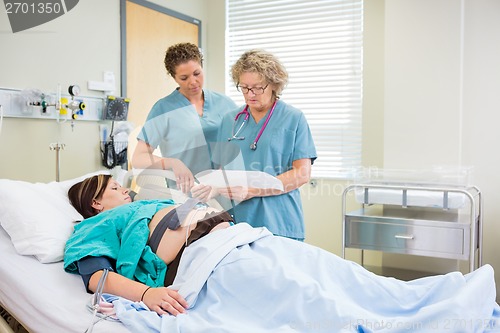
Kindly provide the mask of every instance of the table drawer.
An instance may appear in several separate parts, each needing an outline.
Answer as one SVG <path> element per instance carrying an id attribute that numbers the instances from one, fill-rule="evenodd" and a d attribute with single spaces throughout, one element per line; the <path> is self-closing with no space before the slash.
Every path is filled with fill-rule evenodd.
<path id="1" fill-rule="evenodd" d="M 469 245 L 470 241 L 469 237 L 469 229 L 459 224 L 455 226 L 451 223 L 446 227 L 441 226 L 421 225 L 417 222 L 409 223 L 398 223 L 383 221 L 361 219 L 354 217 L 346 217 L 346 223 L 345 246 L 353 248 L 366 249 L 408 254 L 423 255 L 446 258 L 459 259 L 468 259 L 470 250 Z"/>

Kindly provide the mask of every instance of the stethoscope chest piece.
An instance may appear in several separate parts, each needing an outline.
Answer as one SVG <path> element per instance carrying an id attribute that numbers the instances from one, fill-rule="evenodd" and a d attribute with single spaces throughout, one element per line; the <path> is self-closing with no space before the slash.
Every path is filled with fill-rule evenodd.
<path id="1" fill-rule="evenodd" d="M 251 151 L 252 150 L 256 150 L 257 146 L 257 142 L 253 142 L 250 146 Z"/>

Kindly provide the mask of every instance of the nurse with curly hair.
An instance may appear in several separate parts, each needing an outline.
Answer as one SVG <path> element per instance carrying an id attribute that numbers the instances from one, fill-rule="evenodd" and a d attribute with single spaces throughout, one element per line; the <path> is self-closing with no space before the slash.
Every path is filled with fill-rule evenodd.
<path id="1" fill-rule="evenodd" d="M 132 165 L 136 168 L 152 168 L 173 170 L 176 178 L 176 184 L 171 184 L 186 193 L 194 186 L 194 174 L 201 171 L 214 168 L 211 158 L 210 145 L 216 141 L 221 121 L 224 115 L 238 106 L 228 97 L 220 93 L 202 88 L 204 86 L 203 55 L 198 46 L 191 43 L 179 43 L 168 48 L 165 55 L 164 64 L 167 72 L 179 86 L 167 96 L 157 101 L 152 108 L 142 129 L 138 136 L 138 142 L 132 158 Z M 161 153 L 161 157 L 152 153 L 158 148 Z"/>
<path id="2" fill-rule="evenodd" d="M 227 141 L 237 146 L 243 158 L 228 164 L 224 168 L 252 171 L 262 171 L 278 178 L 283 184 L 284 191 L 251 187 L 235 186 L 219 189 L 220 194 L 237 202 L 232 211 L 236 222 L 246 222 L 255 227 L 266 226 L 273 234 L 300 240 L 305 238 L 303 213 L 299 187 L 310 180 L 311 167 L 316 157 L 316 150 L 306 118 L 300 110 L 282 101 L 280 96 L 288 81 L 288 73 L 277 57 L 267 51 L 255 49 L 244 52 L 231 69 L 231 76 L 237 88 L 243 95 L 246 105 L 225 115 L 219 135 L 219 142 Z"/>

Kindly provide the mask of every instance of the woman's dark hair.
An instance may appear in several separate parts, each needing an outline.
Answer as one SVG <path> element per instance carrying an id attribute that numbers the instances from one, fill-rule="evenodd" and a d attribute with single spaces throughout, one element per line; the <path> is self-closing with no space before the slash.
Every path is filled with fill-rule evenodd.
<path id="1" fill-rule="evenodd" d="M 98 214 L 100 212 L 92 207 L 94 200 L 101 199 L 104 192 L 109 181 L 112 177 L 111 175 L 99 174 L 100 175 L 93 176 L 73 185 L 68 191 L 68 196 L 71 203 L 75 208 L 84 218 L 88 218 Z"/>
<path id="2" fill-rule="evenodd" d="M 200 50 L 195 44 L 189 43 L 179 43 L 169 47 L 166 52 L 164 60 L 164 64 L 167 71 L 170 76 L 175 77 L 175 71 L 178 65 L 185 63 L 192 60 L 198 62 L 203 68 L 203 55 Z"/>

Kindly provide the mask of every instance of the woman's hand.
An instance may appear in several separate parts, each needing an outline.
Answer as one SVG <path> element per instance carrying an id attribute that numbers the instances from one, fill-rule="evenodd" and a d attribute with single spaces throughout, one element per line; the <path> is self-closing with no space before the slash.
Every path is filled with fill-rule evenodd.
<path id="1" fill-rule="evenodd" d="M 176 178 L 177 188 L 178 189 L 187 194 L 190 191 L 194 184 L 194 178 L 192 173 L 181 160 L 176 159 L 172 161 L 172 170 L 174 173 Z"/>
<path id="2" fill-rule="evenodd" d="M 184 298 L 175 290 L 170 289 L 165 287 L 159 287 L 157 288 L 151 288 L 145 292 L 143 297 L 143 301 L 148 307 L 150 309 L 156 312 L 160 315 L 167 314 L 167 313 L 176 316 L 181 313 L 185 313 L 188 305 Z"/>
<path id="3" fill-rule="evenodd" d="M 191 194 L 193 198 L 196 198 L 203 202 L 206 202 L 211 199 L 215 197 L 218 193 L 216 188 L 212 188 L 210 185 L 196 184 L 198 185 L 194 185 L 191 189 Z"/>
<path id="4" fill-rule="evenodd" d="M 233 187 L 228 187 L 220 188 L 218 189 L 218 193 L 223 196 L 240 202 L 246 200 L 258 195 L 258 189 L 249 188 L 241 186 L 235 186 Z"/>
<path id="5" fill-rule="evenodd" d="M 248 200 L 255 197 L 261 197 L 279 195 L 283 194 L 284 192 L 280 190 L 271 188 L 269 189 L 256 188 L 239 186 L 232 187 L 218 188 L 218 193 L 223 196 L 237 201 L 239 202 L 243 201 Z"/>
<path id="6" fill-rule="evenodd" d="M 194 185 L 191 189 L 191 194 L 193 198 L 196 198 L 203 202 L 205 202 L 210 199 L 210 194 L 212 190 L 211 186 L 207 185 L 199 184 L 198 185 Z"/>

